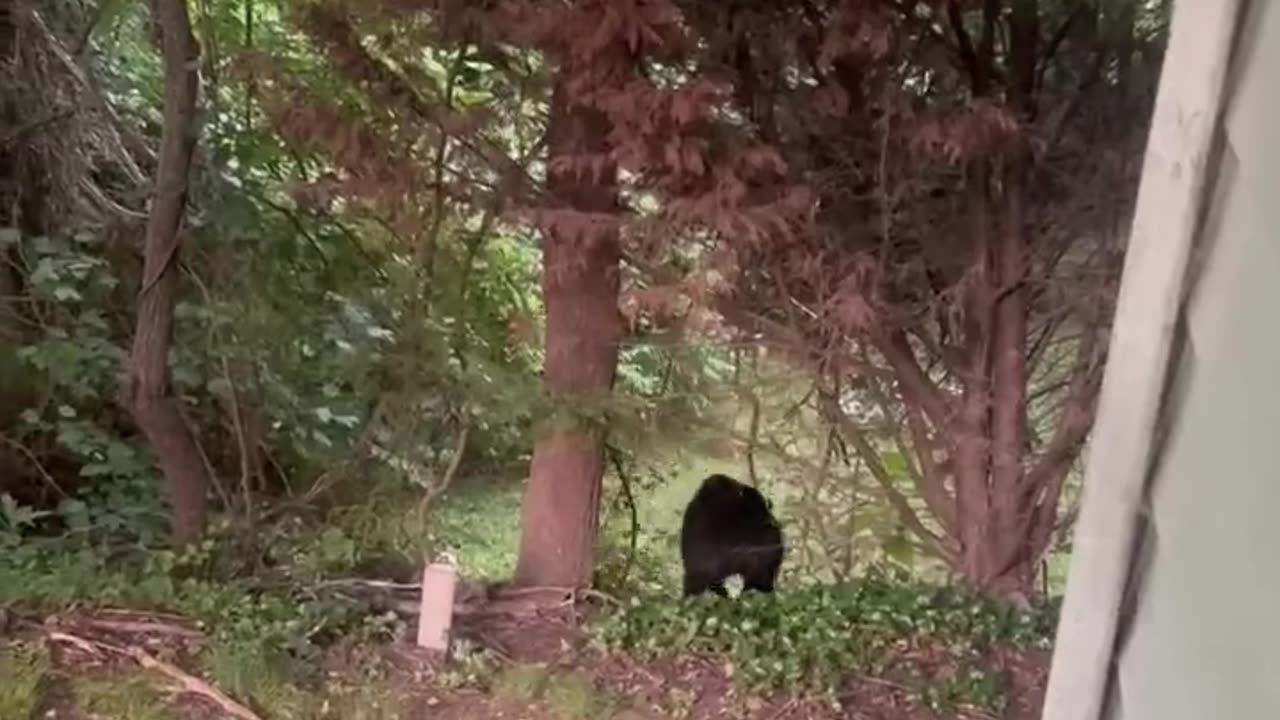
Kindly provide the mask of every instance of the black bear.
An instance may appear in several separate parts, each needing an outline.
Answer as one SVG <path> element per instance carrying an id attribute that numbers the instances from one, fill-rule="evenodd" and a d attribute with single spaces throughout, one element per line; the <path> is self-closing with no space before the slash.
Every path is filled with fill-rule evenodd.
<path id="1" fill-rule="evenodd" d="M 780 526 L 772 514 L 768 502 L 758 490 L 721 474 L 712 474 L 705 479 L 685 509 L 681 531 L 681 552 L 684 568 L 684 596 L 698 595 L 708 590 L 727 597 L 724 580 L 734 575 L 742 576 L 744 590 L 772 592 L 783 559 L 785 547 Z"/>

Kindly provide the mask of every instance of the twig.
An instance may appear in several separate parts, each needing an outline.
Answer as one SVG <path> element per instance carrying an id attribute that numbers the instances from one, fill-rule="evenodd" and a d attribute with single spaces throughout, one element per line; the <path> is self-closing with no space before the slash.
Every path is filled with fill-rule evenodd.
<path id="1" fill-rule="evenodd" d="M 136 610 L 125 608 L 102 608 L 96 611 L 95 615 L 111 615 L 125 617 L 134 617 L 143 618 L 154 621 L 161 619 L 171 620 L 171 624 L 183 622 L 187 619 L 185 616 L 174 613 L 147 610 L 147 611 Z"/>
<path id="2" fill-rule="evenodd" d="M 417 590 L 421 588 L 421 583 L 401 583 L 392 581 L 360 578 L 338 578 L 320 582 L 316 587 L 366 587 L 389 590 Z"/>
<path id="3" fill-rule="evenodd" d="M 759 487 L 756 458 L 761 416 L 761 404 L 758 394 L 750 389 L 746 390 L 749 399 L 751 412 L 748 434 L 749 440 L 746 450 L 746 459 L 749 479 L 753 487 Z M 759 356 L 758 352 L 753 352 L 752 359 L 752 371 L 758 381 L 759 366 L 758 362 Z"/>
<path id="4" fill-rule="evenodd" d="M 575 593 L 577 597 L 595 598 L 606 602 L 619 607 L 623 604 L 618 599 L 608 594 L 598 590 L 587 588 L 579 590 Z"/>
<path id="5" fill-rule="evenodd" d="M 889 503 L 895 510 L 899 518 L 935 556 L 949 561 L 954 555 L 943 540 L 926 527 L 907 499 L 895 486 L 892 478 L 878 459 L 878 454 L 859 428 L 843 416 L 833 416 L 841 432 L 853 446 L 856 452 L 864 461 L 872 476 L 881 487 Z"/>
<path id="6" fill-rule="evenodd" d="M 252 472 L 247 439 L 243 425 L 243 416 L 235 381 L 231 372 L 227 352 L 216 352 L 215 343 L 219 340 L 216 322 L 210 324 L 208 335 L 206 339 L 209 353 L 217 356 L 228 389 L 231 408 L 231 420 L 239 454 L 240 482 L 245 515 L 251 526 L 253 523 L 253 511 L 250 482 Z M 214 308 L 212 293 L 199 275 L 184 262 L 182 267 L 197 286 L 201 293 L 207 307 Z M 224 491 L 223 499 L 230 511 L 229 497 Z"/>
<path id="7" fill-rule="evenodd" d="M 264 196 L 255 194 L 250 196 L 267 207 L 284 216 L 293 226 L 296 231 L 304 238 L 314 251 L 324 269 L 328 271 L 330 267 L 330 263 L 319 240 L 314 235 L 304 224 L 297 214 L 286 207 L 275 202 Z M 373 264 L 367 254 L 357 244 L 356 249 L 363 255 L 365 260 Z M 379 275 L 383 275 L 379 268 L 374 269 L 379 271 Z"/>
<path id="8" fill-rule="evenodd" d="M 143 220 L 147 219 L 147 213 L 131 209 L 122 205 L 111 198 L 97 185 L 89 177 L 80 178 L 79 185 L 91 201 L 96 202 L 102 209 L 110 212 L 125 220 Z"/>
<path id="9" fill-rule="evenodd" d="M 566 596 L 564 602 L 560 603 L 557 607 L 569 606 L 575 603 L 578 598 L 591 597 L 619 606 L 622 604 L 617 598 L 598 590 L 587 588 L 578 588 L 566 586 L 529 586 L 527 587 L 517 587 L 504 589 L 495 594 L 495 600 L 510 599 L 516 599 L 533 595 L 554 593 Z"/>
<path id="10" fill-rule="evenodd" d="M 624 585 L 632 570 L 636 556 L 639 531 L 638 509 L 632 492 L 630 479 L 624 468 L 619 452 L 616 447 L 606 443 L 605 447 L 618 475 L 623 495 L 629 511 L 630 527 L 629 548 L 627 560 L 618 585 Z"/>
<path id="11" fill-rule="evenodd" d="M 31 463 L 43 480 L 61 496 L 65 499 L 70 497 L 66 491 L 62 489 L 55 479 L 52 476 L 43 466 L 38 459 L 30 449 L 18 442 L 0 433 L 0 440 L 9 445 L 19 452 L 23 454 Z"/>
<path id="12" fill-rule="evenodd" d="M 793 696 L 786 702 L 775 712 L 770 716 L 770 720 L 778 720 L 791 711 L 799 702 L 799 698 Z"/>
<path id="13" fill-rule="evenodd" d="M 424 520 L 428 509 L 432 501 L 441 495 L 451 484 L 457 473 L 466 450 L 469 436 L 469 425 L 464 418 L 454 449 L 450 462 L 436 487 L 427 490 L 419 502 L 417 510 L 419 517 Z"/>
<path id="14" fill-rule="evenodd" d="M 507 598 L 517 598 L 531 595 L 555 593 L 566 595 L 571 595 L 577 592 L 577 588 L 566 586 L 528 586 L 524 587 L 507 588 L 500 591 L 499 596 Z"/>

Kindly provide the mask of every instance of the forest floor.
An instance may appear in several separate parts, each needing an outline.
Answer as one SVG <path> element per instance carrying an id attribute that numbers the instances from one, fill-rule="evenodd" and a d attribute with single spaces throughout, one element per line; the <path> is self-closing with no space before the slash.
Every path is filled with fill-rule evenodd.
<path id="1" fill-rule="evenodd" d="M 996 718 L 989 711 L 959 707 L 936 713 L 915 700 L 905 687 L 879 678 L 845 677 L 838 694 L 821 696 L 798 691 L 746 692 L 733 680 L 734 669 L 722 659 L 693 656 L 643 663 L 621 653 L 604 651 L 584 641 L 581 611 L 543 606 L 522 611 L 514 606 L 461 618 L 454 631 L 460 641 L 489 649 L 486 665 L 433 658 L 409 643 L 364 644 L 336 642 L 319 662 L 323 666 L 312 686 L 281 685 L 277 692 L 261 694 L 251 708 L 206 680 L 205 632 L 180 618 L 127 611 L 80 611 L 42 617 L 10 614 L 0 646 L 0 720 L 55 718 L 66 720 L 220 720 L 224 718 L 323 720 L 597 720 L 632 720 L 736 718 L 743 720 L 939 720 L 943 718 Z M 998 717 L 1019 720 L 1038 719 L 1047 669 L 1047 652 L 1010 649 L 990 658 L 1011 680 L 1007 710 Z"/>
<path id="2" fill-rule="evenodd" d="M 740 720 L 1038 720 L 1049 660 L 1043 644 L 998 645 L 974 655 L 958 646 L 990 648 L 992 616 L 965 605 L 931 609 L 919 591 L 878 583 L 864 596 L 819 591 L 804 583 L 805 567 L 790 568 L 776 605 L 687 608 L 669 594 L 678 577 L 662 577 L 657 596 L 644 601 L 627 638 L 663 651 L 661 659 L 643 660 L 594 633 L 604 599 L 483 594 L 479 602 L 459 600 L 453 628 L 454 648 L 447 659 L 430 656 L 412 644 L 417 591 L 411 583 L 396 597 L 359 597 L 355 617 L 345 615 L 326 593 L 363 572 L 349 563 L 353 548 L 400 546 L 395 512 L 415 504 L 370 492 L 367 509 L 328 517 L 321 525 L 295 527 L 286 521 L 257 528 L 254 544 L 238 545 L 239 533 L 222 532 L 202 567 L 239 568 L 265 549 L 279 564 L 260 575 L 223 571 L 186 586 L 152 567 L 154 553 L 135 568 L 82 549 L 15 559 L 7 580 L 15 606 L 0 604 L 0 720 L 224 720 L 643 720 L 732 718 Z M 443 497 L 431 523 L 468 577 L 478 580 L 512 576 L 522 487 L 517 483 L 475 484 Z M 647 490 L 638 507 L 642 526 L 653 531 L 642 548 L 654 571 L 677 567 L 671 536 L 699 476 L 728 467 L 705 462 L 677 473 L 678 478 Z M 743 680 L 766 664 L 826 660 L 838 668 L 913 667 L 922 675 L 872 675 L 845 671 L 818 692 L 795 688 L 751 691 Z M 773 634 L 755 633 L 753 643 L 740 643 L 738 625 L 722 625 L 717 647 L 749 645 L 735 665 L 726 654 L 678 653 L 673 648 L 709 618 L 773 622 Z M 930 709 L 921 690 L 942 689 L 965 686 Z M 100 606 L 184 608 L 185 617 Z M 307 579 L 273 590 L 280 576 Z M 997 695 L 1001 706 L 964 704 Z M 787 676 L 786 668 L 766 671 L 773 678 Z M 374 577 L 389 579 L 395 574 L 370 569 Z M 888 642 L 869 651 L 868 638 Z M 805 645 L 816 634 L 825 645 Z M 903 623 L 915 630 L 894 636 Z"/>

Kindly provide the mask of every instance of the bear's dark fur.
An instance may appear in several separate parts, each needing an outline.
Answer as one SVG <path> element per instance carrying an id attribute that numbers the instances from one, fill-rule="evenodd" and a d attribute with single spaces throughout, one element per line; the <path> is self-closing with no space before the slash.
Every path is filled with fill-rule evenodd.
<path id="1" fill-rule="evenodd" d="M 769 504 L 759 491 L 722 474 L 713 474 L 705 479 L 685 509 L 681 531 L 681 552 L 684 568 L 684 592 L 685 596 L 698 595 L 708 590 L 727 597 L 724 580 L 734 575 L 742 576 L 744 590 L 772 593 L 785 550 L 781 528 L 771 512 Z"/>

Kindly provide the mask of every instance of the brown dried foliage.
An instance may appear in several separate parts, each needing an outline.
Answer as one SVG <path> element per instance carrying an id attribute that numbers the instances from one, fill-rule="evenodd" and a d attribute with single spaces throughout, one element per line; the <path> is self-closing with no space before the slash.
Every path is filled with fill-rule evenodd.
<path id="1" fill-rule="evenodd" d="M 733 292 L 719 306 L 737 324 L 766 334 L 809 362 L 830 401 L 823 408 L 860 455 L 923 545 L 981 588 L 1029 591 L 1036 563 L 1053 541 L 1062 486 L 1090 428 L 1120 258 L 1122 225 L 1135 185 L 1144 124 L 1132 122 L 1147 110 L 1160 48 L 1142 47 L 1132 24 L 1107 34 L 1099 26 L 1115 18 L 1063 19 L 1061 28 L 1037 27 L 1049 15 L 1030 4 L 988 3 L 971 11 L 955 3 L 849 2 L 797 6 L 684 4 L 690 24 L 711 39 L 705 62 L 732 86 L 744 144 L 763 137 L 785 161 L 788 174 L 754 196 L 809 195 L 815 211 L 788 215 L 785 229 L 762 238 L 724 232 L 724 218 L 713 225 L 736 254 Z M 903 451 L 925 512 L 901 495 L 869 439 L 873 430 Z M 881 427 L 858 427 L 835 398 L 874 406 Z M 1104 77 L 1090 69 L 1122 58 L 1128 74 Z M 800 82 L 771 69 L 792 70 Z"/>
<path id="2" fill-rule="evenodd" d="M 829 420 L 865 462 L 920 543 L 981 588 L 1028 591 L 1037 561 L 1055 539 L 1062 486 L 1089 430 L 1145 124 L 1160 54 L 1159 31 L 1140 31 L 1133 12 L 1082 4 L 1068 12 L 1038 1 L 842 0 L 699 2 L 692 0 L 491 0 L 394 0 L 363 4 L 333 1 L 306 15 L 302 24 L 333 59 L 335 71 L 366 94 L 378 114 L 357 114 L 321 100 L 277 72 L 272 117 L 286 137 L 325 147 L 344 174 L 342 191 L 420 225 L 429 219 L 426 148 L 448 132 L 460 145 L 443 190 L 454 203 L 503 206 L 571 243 L 622 231 L 628 265 L 641 273 L 645 290 L 627 295 L 628 317 L 651 311 L 675 321 L 711 306 L 735 327 L 757 333 L 812 370 Z M 539 51 L 574 106 L 601 113 L 609 125 L 605 148 L 556 159 L 554 170 L 621 187 L 617 206 L 586 209 L 551 199 L 485 129 L 498 109 L 460 116 L 438 89 L 408 82 L 358 40 L 360 24 L 377 22 L 439 47 L 464 48 L 518 82 L 522 51 Z M 883 442 L 902 450 L 923 505 L 908 501 L 877 455 Z M 878 424 L 864 427 L 843 413 L 850 400 L 869 407 Z M 676 256 L 696 244 L 707 250 L 694 270 Z"/>

